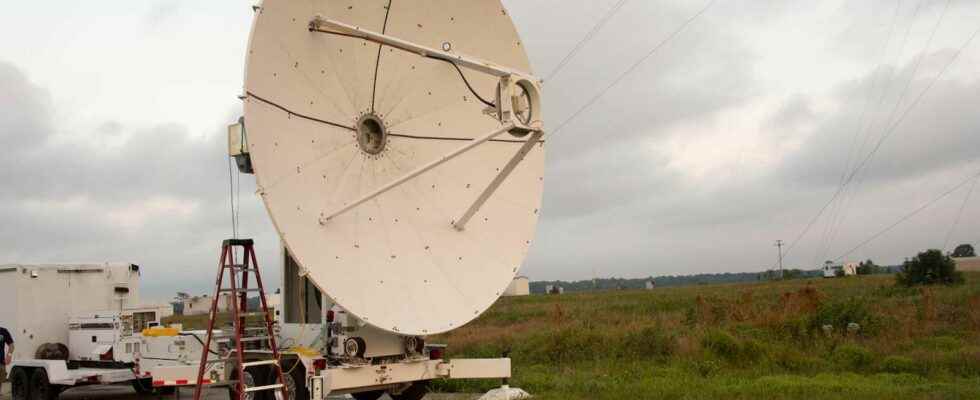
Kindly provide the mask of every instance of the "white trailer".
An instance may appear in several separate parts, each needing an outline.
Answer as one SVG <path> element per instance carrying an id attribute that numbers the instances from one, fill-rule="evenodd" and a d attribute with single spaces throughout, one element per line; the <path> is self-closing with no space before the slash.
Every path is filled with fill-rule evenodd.
<path id="1" fill-rule="evenodd" d="M 9 369 L 13 399 L 53 399 L 63 390 L 72 386 L 131 382 L 135 388 L 151 390 L 149 377 L 139 378 L 134 369 L 142 329 L 159 326 L 161 318 L 170 312 L 161 306 L 139 307 L 139 285 L 140 267 L 134 264 L 107 264 L 90 264 L 4 265 L 0 269 L 0 319 L 14 337 L 16 348 Z"/>
<path id="2" fill-rule="evenodd" d="M 386 393 L 396 400 L 420 400 L 427 392 L 429 381 L 440 379 L 508 379 L 511 375 L 511 363 L 509 358 L 443 360 L 445 346 L 427 344 L 424 337 L 411 335 L 396 335 L 368 325 L 333 302 L 299 271 L 299 267 L 284 246 L 280 265 L 284 279 L 281 302 L 282 311 L 276 315 L 277 337 L 290 399 L 324 399 L 330 396 L 349 394 L 359 400 L 375 400 Z M 185 363 L 178 366 L 167 366 L 152 371 L 156 385 L 162 385 L 166 375 L 166 385 L 178 381 L 185 385 L 194 385 L 199 363 Z M 247 366 L 245 380 L 256 387 L 276 384 L 277 375 L 272 365 Z M 228 365 L 206 371 L 204 384 L 234 380 L 234 368 Z M 269 349 L 260 347 L 245 351 L 246 361 L 268 358 Z M 215 350 L 221 358 L 233 358 L 226 340 Z M 505 389 L 503 398 L 513 398 L 515 390 Z M 265 399 L 247 392 L 244 399 Z M 516 397 L 520 398 L 523 392 L 518 391 Z M 237 398 L 232 387 L 232 398 Z"/>
<path id="3" fill-rule="evenodd" d="M 139 306 L 139 266 L 132 264 L 108 264 L 6 265 L 0 267 L 0 320 L 14 337 L 16 348 L 13 360 L 34 358 L 36 350 L 45 343 L 67 343 L 69 337 L 68 322 L 71 317 L 102 310 L 114 310 L 118 311 Z"/>
<path id="4" fill-rule="evenodd" d="M 180 331 L 174 328 L 157 328 L 145 331 L 134 344 L 136 351 L 135 356 L 136 372 L 145 380 L 140 383 L 146 386 L 152 386 L 153 390 L 166 392 L 178 387 L 196 385 L 196 377 L 207 331 Z M 203 384 L 210 384 L 224 374 L 224 364 L 213 364 L 208 366 Z M 216 354 L 227 349 L 227 340 L 212 342 L 211 351 Z M 220 331 L 215 332 L 220 335 Z"/>

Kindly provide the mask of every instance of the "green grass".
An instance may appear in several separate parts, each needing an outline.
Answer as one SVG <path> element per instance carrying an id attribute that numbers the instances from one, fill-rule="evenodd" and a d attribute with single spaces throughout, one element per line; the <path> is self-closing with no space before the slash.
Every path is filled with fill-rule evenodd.
<path id="1" fill-rule="evenodd" d="M 854 277 L 838 279 L 666 288 L 649 291 L 616 291 L 502 299 L 490 310 L 470 325 L 429 341 L 449 344 L 450 357 L 496 357 L 508 351 L 513 361 L 513 384 L 543 399 L 613 399 L 636 398 L 696 399 L 718 398 L 753 399 L 980 399 L 980 274 L 968 274 L 965 285 L 910 289 L 893 287 L 893 276 Z M 492 388 L 498 382 L 476 381 L 441 381 L 434 386 L 441 392 L 475 392 Z M 861 325 L 859 331 L 848 331 L 849 322 Z"/>

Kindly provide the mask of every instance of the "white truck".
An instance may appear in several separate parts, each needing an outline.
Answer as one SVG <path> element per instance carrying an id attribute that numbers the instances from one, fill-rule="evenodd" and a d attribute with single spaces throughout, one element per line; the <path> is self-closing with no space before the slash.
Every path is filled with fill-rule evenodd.
<path id="1" fill-rule="evenodd" d="M 0 321 L 14 336 L 16 350 L 8 367 L 13 399 L 47 400 L 56 398 L 61 391 L 74 386 L 100 384 L 130 383 L 140 392 L 152 392 L 151 377 L 138 372 L 138 355 L 143 339 L 140 334 L 145 329 L 159 326 L 162 318 L 171 313 L 167 306 L 139 307 L 139 285 L 140 267 L 134 264 L 107 264 L 2 265 L 0 271 Z"/>

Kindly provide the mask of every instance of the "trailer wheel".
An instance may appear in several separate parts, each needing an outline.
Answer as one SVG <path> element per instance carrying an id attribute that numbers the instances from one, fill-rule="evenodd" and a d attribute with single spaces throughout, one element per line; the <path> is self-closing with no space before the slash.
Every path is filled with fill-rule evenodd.
<path id="1" fill-rule="evenodd" d="M 242 394 L 242 396 L 239 396 L 237 383 L 229 387 L 229 393 L 230 399 L 235 400 L 255 400 L 255 392 L 247 392 Z M 246 370 L 242 379 L 241 380 L 245 387 L 256 387 L 256 382 L 254 377 L 250 371 Z M 236 372 L 233 377 L 234 380 L 238 380 Z"/>
<path id="2" fill-rule="evenodd" d="M 300 370 L 298 375 L 296 370 L 302 369 L 302 365 L 295 365 L 300 361 L 295 361 L 291 363 L 284 362 L 283 377 L 288 396 L 288 400 L 305 399 L 309 397 L 304 391 L 304 396 L 300 396 L 298 390 L 305 390 L 305 386 L 301 389 L 298 385 L 297 376 L 301 379 L 304 377 L 304 372 Z M 276 368 L 269 368 L 267 381 L 269 385 L 278 383 L 278 373 Z M 274 391 L 273 399 L 280 399 L 279 390 Z"/>
<path id="3" fill-rule="evenodd" d="M 152 383 L 152 379 L 136 379 L 131 382 L 134 391 L 141 395 L 146 395 L 153 394 L 154 390 Z"/>
<path id="4" fill-rule="evenodd" d="M 30 393 L 29 386 L 29 377 L 27 371 L 22 368 L 18 367 L 11 370 L 11 380 L 12 392 L 11 392 L 13 400 L 29 400 Z"/>
<path id="5" fill-rule="evenodd" d="M 60 392 L 59 388 L 50 384 L 46 371 L 44 369 L 38 368 L 33 373 L 31 377 L 30 392 L 30 398 L 33 400 L 56 400 Z"/>
<path id="6" fill-rule="evenodd" d="M 385 394 L 385 391 L 369 391 L 356 393 L 351 394 L 354 399 L 359 400 L 376 400 Z"/>
<path id="7" fill-rule="evenodd" d="M 415 382 L 408 388 L 398 394 L 388 393 L 393 400 L 422 400 L 429 392 L 429 381 L 421 381 L 419 382 Z"/>
<path id="8" fill-rule="evenodd" d="M 273 384 L 274 382 L 269 380 L 271 375 L 268 371 L 273 368 L 263 367 L 251 367 L 246 369 L 246 373 L 251 375 L 253 377 L 254 383 L 248 386 L 265 386 Z M 261 391 L 252 393 L 252 400 L 274 400 L 273 391 Z"/>
<path id="9" fill-rule="evenodd" d="M 151 377 L 146 379 L 138 379 L 131 382 L 133 388 L 139 395 L 167 395 L 175 393 L 176 387 L 171 386 L 161 387 L 153 387 Z"/>

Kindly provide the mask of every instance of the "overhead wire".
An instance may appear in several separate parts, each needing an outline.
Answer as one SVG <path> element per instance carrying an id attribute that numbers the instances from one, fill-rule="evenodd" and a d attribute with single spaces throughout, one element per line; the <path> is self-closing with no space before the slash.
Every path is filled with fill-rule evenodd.
<path id="1" fill-rule="evenodd" d="M 856 175 L 861 171 L 880 149 L 885 140 L 904 122 L 907 117 L 921 102 L 925 96 L 946 73 L 951 65 L 955 63 L 964 50 L 973 42 L 980 30 L 979 29 L 974 32 L 960 48 L 959 47 L 951 58 L 940 71 L 920 93 L 915 99 L 899 116 L 888 128 L 883 136 L 877 143 L 875 147 L 855 168 L 845 181 L 845 187 L 852 182 Z M 843 188 L 839 188 L 831 198 L 808 223 L 803 230 L 797 236 L 787 249 L 787 255 L 796 247 L 813 226 L 823 215 L 834 201 L 838 199 L 842 194 Z"/>
<path id="2" fill-rule="evenodd" d="M 957 228 L 964 212 L 976 188 L 978 183 L 980 183 L 980 175 L 978 175 L 964 199 L 962 204 L 958 211 L 953 223 L 945 236 L 944 243 L 942 247 L 943 252 L 949 249 L 949 244 L 955 231 Z"/>
<path id="3" fill-rule="evenodd" d="M 842 174 L 841 184 L 842 198 L 836 203 L 836 207 L 832 209 L 823 247 L 823 255 L 830 253 L 833 242 L 836 238 L 846 218 L 853 203 L 860 193 L 861 185 L 866 176 L 859 175 L 857 184 L 845 184 L 846 171 L 852 168 L 851 162 L 853 158 L 849 156 L 846 168 Z M 911 36 L 911 32 L 926 0 L 920 0 L 911 15 L 908 26 L 896 54 L 896 62 L 902 56 Z M 854 154 L 855 157 L 863 152 L 875 130 L 876 123 L 873 114 L 866 124 L 862 123 L 857 137 L 864 138 Z M 879 96 L 876 109 L 880 109 L 885 106 L 891 83 L 886 83 Z M 885 126 L 894 118 L 897 108 L 902 102 L 909 86 L 904 90 L 896 103 L 896 108 L 882 121 Z M 931 46 L 931 36 L 930 39 L 919 53 L 923 54 Z M 908 83 L 912 82 L 917 74 L 917 67 L 910 75 Z M 933 32 L 933 37 L 943 19 L 942 15 L 938 20 Z M 896 17 L 901 5 L 900 0 L 896 9 Z M 890 75 L 898 75 L 893 71 Z"/>
<path id="4" fill-rule="evenodd" d="M 945 5 L 931 32 L 929 37 L 916 58 L 914 65 L 905 86 L 898 97 L 892 110 L 883 121 L 886 126 L 896 115 L 904 101 L 911 87 L 917 76 L 923 60 L 931 47 L 936 34 L 944 21 L 950 6 L 951 0 L 947 0 Z M 863 186 L 863 181 L 867 178 L 867 174 L 859 175 L 857 185 L 851 185 L 851 192 L 849 197 L 847 189 L 845 189 L 844 198 L 840 201 L 843 213 L 839 218 L 832 232 L 831 241 L 835 238 L 840 229 L 840 226 L 843 222 L 844 217 Z M 923 2 L 919 2 L 913 14 L 902 45 L 899 50 L 898 56 L 900 56 L 908 41 L 912 27 L 919 12 L 922 7 Z M 879 141 L 887 139 L 884 135 Z M 886 92 L 882 92 L 882 101 Z M 871 138 L 870 133 L 865 137 Z M 864 146 L 863 142 L 861 150 Z"/>
<path id="5" fill-rule="evenodd" d="M 235 210 L 235 222 L 236 230 L 239 231 L 241 230 L 240 214 L 241 204 L 241 177 L 242 173 L 236 166 L 235 170 L 236 174 L 236 185 Z M 237 240 L 237 234 L 236 237 Z"/>
<path id="6" fill-rule="evenodd" d="M 879 82 L 878 76 L 874 75 L 858 120 L 846 161 L 841 170 L 838 186 L 839 191 L 843 187 L 848 172 L 854 159 L 862 150 L 866 141 L 862 141 L 861 147 L 858 147 L 859 138 L 865 137 L 867 131 L 865 121 L 870 111 L 873 97 Z M 822 241 L 814 255 L 813 264 L 815 265 L 830 252 L 837 222 L 841 219 L 843 201 L 835 203 L 836 208 L 831 210 L 831 216 L 827 222 Z M 903 0 L 896 0 L 895 8 L 885 42 L 881 52 L 880 59 L 872 73 L 880 71 L 885 65 L 899 16 Z M 883 100 L 888 87 L 887 82 L 881 82 L 884 84 L 879 97 L 879 107 Z M 881 81 L 887 81 L 883 77 Z"/>
<path id="7" fill-rule="evenodd" d="M 237 220 L 235 210 L 235 193 L 233 171 L 233 162 L 232 157 L 228 157 L 228 165 L 229 187 L 229 196 L 231 217 L 232 233 L 232 238 L 237 239 L 238 235 L 237 224 Z"/>
<path id="8" fill-rule="evenodd" d="M 817 257 L 825 257 L 831 250 L 832 244 L 839 228 L 845 218 L 851 202 L 857 197 L 856 191 L 849 191 L 850 186 L 846 179 L 853 166 L 851 161 L 856 162 L 856 158 L 863 152 L 872 136 L 875 125 L 875 113 L 867 113 L 871 107 L 867 107 L 862 114 L 855 137 L 854 146 L 849 153 L 848 160 L 842 172 L 838 188 L 841 192 L 842 198 L 834 203 L 831 209 L 822 244 L 818 248 Z M 908 43 L 915 21 L 925 0 L 920 0 L 916 4 L 905 33 L 896 53 L 896 62 L 901 56 Z M 893 71 L 881 79 L 885 81 L 879 95 L 874 110 L 880 109 L 885 105 L 890 87 L 890 80 L 896 73 Z M 884 48 L 881 63 L 874 71 L 880 70 L 886 61 L 892 34 L 902 7 L 903 1 L 897 0 L 892 30 L 889 34 L 889 39 Z M 863 138 L 859 146 L 856 146 L 858 138 Z M 870 106 L 870 101 L 865 105 Z"/>
<path id="9" fill-rule="evenodd" d="M 685 30 L 692 23 L 708 11 L 718 0 L 709 0 L 703 8 L 686 20 L 675 30 L 656 45 L 642 57 L 638 60 L 622 73 L 607 86 L 601 90 L 587 102 L 568 117 L 553 130 L 550 135 L 553 141 L 567 125 L 593 106 L 611 90 L 615 87 L 653 56 L 666 44 L 672 40 Z"/>
<path id="10" fill-rule="evenodd" d="M 980 178 L 980 170 L 976 173 L 972 174 L 967 178 L 952 188 L 946 191 L 898 220 L 884 229 L 873 235 L 850 250 L 835 259 L 834 261 L 840 261 L 854 252 L 882 236 L 903 223 L 929 208 L 936 203 L 962 188 L 967 184 Z"/>
<path id="11" fill-rule="evenodd" d="M 594 26 L 572 49 L 544 79 L 545 82 L 549 81 L 553 78 L 567 66 L 584 47 L 586 43 L 590 41 L 602 30 L 612 17 L 616 15 L 629 0 L 618 0 Z"/>

